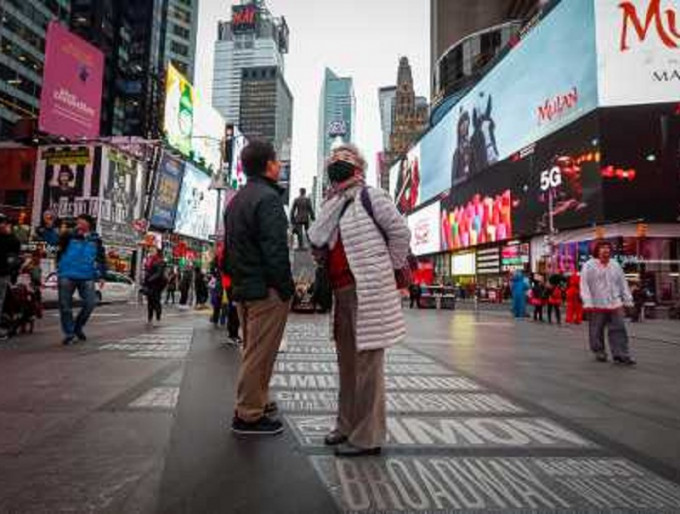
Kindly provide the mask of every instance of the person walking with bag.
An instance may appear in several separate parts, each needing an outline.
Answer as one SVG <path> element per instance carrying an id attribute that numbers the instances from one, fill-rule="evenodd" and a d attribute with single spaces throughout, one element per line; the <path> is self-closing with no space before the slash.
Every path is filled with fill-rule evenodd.
<path id="1" fill-rule="evenodd" d="M 605 349 L 605 329 L 607 329 L 610 349 L 614 363 L 631 366 L 637 364 L 630 356 L 628 337 L 624 321 L 624 307 L 633 305 L 633 299 L 623 271 L 618 263 L 611 259 L 612 248 L 610 243 L 606 241 L 600 241 L 595 245 L 592 258 L 584 264 L 581 273 L 581 294 L 583 301 L 584 310 L 588 312 L 589 324 L 589 337 L 590 347 L 598 362 L 607 362 L 607 355 Z"/>
<path id="2" fill-rule="evenodd" d="M 402 341 L 407 333 L 401 307 L 401 298 L 395 278 L 395 269 L 402 269 L 408 260 L 410 231 L 388 195 L 381 190 L 366 186 L 364 181 L 365 161 L 355 145 L 343 144 L 334 149 L 327 165 L 327 171 L 332 189 L 308 234 L 315 253 L 326 254 L 327 268 L 335 299 L 333 332 L 337 351 L 340 382 L 336 428 L 324 438 L 327 445 L 334 446 L 336 455 L 346 457 L 379 454 L 386 438 L 386 410 L 384 364 L 384 350 Z"/>
<path id="3" fill-rule="evenodd" d="M 162 315 L 162 293 L 167 284 L 167 280 L 165 276 L 165 262 L 160 251 L 157 247 L 152 246 L 149 251 L 145 267 L 144 292 L 147 297 L 147 324 L 151 327 L 155 315 L 156 321 L 160 322 Z"/>
<path id="4" fill-rule="evenodd" d="M 252 141 L 242 151 L 241 158 L 249 183 L 238 192 L 227 208 L 225 234 L 225 271 L 232 279 L 232 295 L 237 304 L 243 330 L 243 352 L 237 387 L 236 411 L 232 424 L 232 432 L 243 435 L 274 435 L 283 432 L 283 423 L 271 417 L 276 411 L 276 404 L 268 400 L 269 386 L 277 353 L 281 344 L 294 290 L 288 244 L 288 222 L 282 200 L 283 189 L 278 185 L 281 167 L 273 146 L 268 142 Z"/>

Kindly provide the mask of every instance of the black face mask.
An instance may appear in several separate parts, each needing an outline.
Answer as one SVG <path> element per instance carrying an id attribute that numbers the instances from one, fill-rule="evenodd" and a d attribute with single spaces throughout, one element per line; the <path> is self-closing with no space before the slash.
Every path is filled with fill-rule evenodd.
<path id="1" fill-rule="evenodd" d="M 355 166 L 345 161 L 336 161 L 327 166 L 327 171 L 329 179 L 332 183 L 340 183 L 345 181 L 354 176 Z"/>

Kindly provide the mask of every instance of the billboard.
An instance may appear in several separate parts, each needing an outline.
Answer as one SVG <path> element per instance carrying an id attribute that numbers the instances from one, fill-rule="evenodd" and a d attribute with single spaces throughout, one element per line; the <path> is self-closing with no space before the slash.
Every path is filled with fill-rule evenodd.
<path id="1" fill-rule="evenodd" d="M 680 16 L 680 0 L 630 0 L 626 1 L 595 1 L 597 36 L 599 94 L 601 106 L 610 106 L 674 102 L 679 102 L 680 69 L 678 62 L 680 34 L 675 20 Z"/>
<path id="2" fill-rule="evenodd" d="M 455 250 L 512 239 L 518 236 L 549 232 L 551 218 L 555 229 L 566 229 L 587 225 L 602 219 L 602 187 L 600 142 L 598 138 L 599 126 L 597 114 L 593 114 L 524 149 L 509 158 L 490 167 L 473 180 L 452 188 L 448 197 L 442 201 L 441 229 L 442 250 Z"/>
<path id="3" fill-rule="evenodd" d="M 99 202 L 102 147 L 84 145 L 82 146 L 44 146 L 39 148 L 36 170 L 33 205 L 33 226 L 39 226 L 43 213 L 48 210 L 59 218 L 70 218 L 85 213 L 97 218 L 99 214 Z"/>
<path id="4" fill-rule="evenodd" d="M 137 234 L 133 227 L 134 221 L 140 218 L 144 194 L 143 173 L 141 162 L 124 153 L 109 147 L 104 147 L 102 154 L 99 229 L 101 235 L 107 243 L 135 248 L 137 241 Z"/>
<path id="5" fill-rule="evenodd" d="M 234 34 L 241 34 L 255 31 L 257 28 L 259 9 L 255 4 L 249 4 L 245 5 L 236 5 L 232 6 L 232 30 Z"/>
<path id="6" fill-rule="evenodd" d="M 176 233 L 201 240 L 208 240 L 210 236 L 215 234 L 218 204 L 217 191 L 210 188 L 212 178 L 187 161 L 185 164 L 184 177 L 180 191 L 174 228 Z"/>
<path id="7" fill-rule="evenodd" d="M 157 183 L 150 220 L 150 224 L 155 227 L 163 229 L 170 230 L 174 228 L 174 224 L 178 199 L 184 173 L 184 165 L 182 161 L 174 157 L 168 152 L 164 152 L 160 160 L 157 172 Z"/>
<path id="8" fill-rule="evenodd" d="M 397 173 L 394 193 L 395 203 L 400 212 L 405 213 L 412 211 L 420 202 L 420 179 L 421 146 L 418 144 L 409 150 L 405 158 L 397 163 Z"/>
<path id="9" fill-rule="evenodd" d="M 408 216 L 407 221 L 411 234 L 411 250 L 415 256 L 437 253 L 441 248 L 440 237 L 441 233 L 439 223 L 441 212 L 441 206 L 439 201 Z"/>
<path id="10" fill-rule="evenodd" d="M 194 109 L 196 94 L 193 87 L 189 82 L 172 64 L 168 63 L 166 82 L 164 121 L 164 129 L 169 144 L 187 157 L 192 151 L 192 140 L 194 124 Z"/>
<path id="11" fill-rule="evenodd" d="M 248 142 L 245 136 L 240 131 L 238 128 L 234 127 L 233 138 L 231 170 L 231 184 L 233 188 L 237 189 L 245 186 L 247 180 L 241 159 L 241 154 Z"/>
<path id="12" fill-rule="evenodd" d="M 453 186 L 458 186 L 521 149 L 568 125 L 597 107 L 597 61 L 595 43 L 594 8 L 592 0 L 571 0 L 558 3 L 538 25 L 534 28 L 433 127 L 419 142 L 418 181 L 411 184 L 416 190 L 416 205 L 430 200 Z"/>
<path id="13" fill-rule="evenodd" d="M 185 156 L 189 157 L 193 155 L 193 159 L 197 161 L 203 160 L 206 167 L 210 167 L 216 172 L 220 170 L 221 162 L 221 146 L 225 130 L 225 123 L 218 111 L 201 99 L 199 94 L 192 85 L 172 64 L 168 63 L 166 82 L 164 121 L 164 131 L 169 144 Z"/>
<path id="14" fill-rule="evenodd" d="M 69 138 L 93 138 L 99 136 L 104 57 L 101 51 L 72 33 L 55 21 L 51 21 L 47 29 L 43 78 L 40 104 L 39 129 L 44 132 Z"/>

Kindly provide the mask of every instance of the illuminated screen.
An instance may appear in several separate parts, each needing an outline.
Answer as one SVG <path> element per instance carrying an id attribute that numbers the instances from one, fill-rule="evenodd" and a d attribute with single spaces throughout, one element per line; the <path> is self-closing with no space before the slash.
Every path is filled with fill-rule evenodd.
<path id="1" fill-rule="evenodd" d="M 185 171 L 180 193 L 175 224 L 175 231 L 179 234 L 207 241 L 211 235 L 215 234 L 217 215 L 217 191 L 209 189 L 211 182 L 210 177 L 189 163 L 185 163 Z"/>
<path id="2" fill-rule="evenodd" d="M 412 179 L 403 190 L 409 194 L 403 204 L 416 206 L 433 198 L 454 186 L 460 185 L 523 148 L 568 125 L 597 107 L 597 67 L 595 45 L 594 9 L 592 0 L 568 0 L 560 3 L 533 29 L 420 140 L 418 152 L 418 175 L 403 169 L 401 174 Z M 398 201 L 401 190 L 395 190 L 394 198 Z"/>

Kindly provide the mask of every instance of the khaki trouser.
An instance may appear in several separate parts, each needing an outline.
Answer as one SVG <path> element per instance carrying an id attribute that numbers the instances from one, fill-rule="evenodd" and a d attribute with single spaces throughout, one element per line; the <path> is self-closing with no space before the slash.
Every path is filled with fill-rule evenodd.
<path id="1" fill-rule="evenodd" d="M 263 416 L 265 406 L 268 401 L 269 385 L 276 357 L 284 332 L 291 302 L 281 300 L 276 291 L 270 289 L 268 298 L 263 300 L 241 302 L 237 306 L 243 332 L 243 342 L 242 361 L 238 377 L 236 414 L 239 418 L 247 422 L 256 421 Z"/>
<path id="2" fill-rule="evenodd" d="M 362 448 L 372 448 L 381 446 L 385 442 L 386 426 L 386 407 L 384 369 L 384 350 L 358 352 L 356 341 L 357 305 L 356 290 L 354 286 L 335 291 L 334 334 L 337 352 L 340 386 L 338 404 L 339 405 L 336 430 L 341 434 L 347 436 L 352 445 Z"/>

